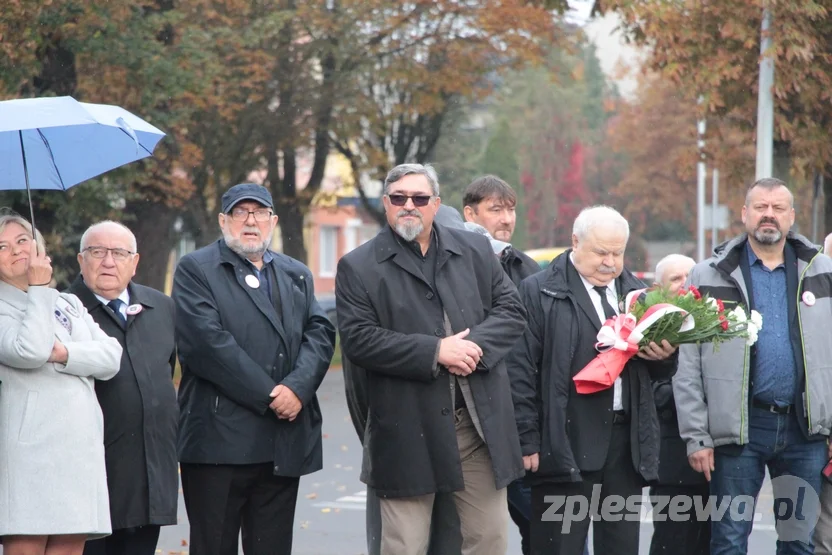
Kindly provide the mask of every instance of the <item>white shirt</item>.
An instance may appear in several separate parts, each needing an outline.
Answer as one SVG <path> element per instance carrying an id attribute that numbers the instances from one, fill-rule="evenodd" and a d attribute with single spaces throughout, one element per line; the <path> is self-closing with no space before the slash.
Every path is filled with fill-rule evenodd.
<path id="1" fill-rule="evenodd" d="M 129 305 L 129 294 L 126 288 L 117 298 L 121 300 L 123 303 L 120 307 L 119 311 L 126 320 L 127 316 L 126 310 Z M 95 295 L 96 297 L 102 304 L 107 305 L 112 301 L 96 294 Z"/>
<path id="2" fill-rule="evenodd" d="M 599 293 L 593 288 L 596 287 L 577 272 L 585 286 L 601 323 L 606 322 L 606 318 Z M 614 279 L 607 285 L 606 292 L 607 300 L 615 312 L 619 314 L 618 301 Z M 613 411 L 623 410 L 621 395 L 622 388 L 620 376 L 614 381 L 614 388 Z M 570 262 L 574 263 L 571 252 L 570 254 Z"/>

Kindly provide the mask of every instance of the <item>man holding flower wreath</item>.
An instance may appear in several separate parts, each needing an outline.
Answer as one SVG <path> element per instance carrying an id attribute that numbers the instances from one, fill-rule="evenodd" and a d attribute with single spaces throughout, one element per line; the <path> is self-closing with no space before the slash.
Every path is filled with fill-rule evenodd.
<path id="1" fill-rule="evenodd" d="M 712 257 L 694 266 L 686 285 L 698 287 L 702 294 L 721 300 L 728 309 L 738 306 L 748 312 L 754 310 L 763 316 L 758 338 L 734 339 L 719 346 L 688 344 L 680 346 L 679 367 L 672 381 L 680 429 L 691 466 L 709 480 L 711 493 L 720 500 L 745 496 L 758 497 L 767 468 L 773 480 L 786 474 L 798 477 L 820 494 L 823 467 L 829 457 L 826 441 L 832 425 L 832 328 L 829 324 L 832 305 L 832 260 L 804 237 L 790 231 L 795 219 L 792 194 L 781 180 L 766 177 L 755 182 L 748 190 L 741 217 L 748 232 L 718 247 Z M 711 554 L 716 555 L 746 553 L 753 520 L 733 518 L 726 513 L 712 523 Z M 817 507 L 805 506 L 799 539 L 784 537 L 780 527 L 778 554 L 813 553 L 812 532 L 817 515 Z M 775 517 L 787 516 L 775 507 Z"/>
<path id="2" fill-rule="evenodd" d="M 639 552 L 640 507 L 622 509 L 605 519 L 606 510 L 618 496 L 640 502 L 642 486 L 658 478 L 659 427 L 650 379 L 670 375 L 671 365 L 665 362 L 677 350 L 666 341 L 647 343 L 635 356 L 629 359 L 611 383 L 594 393 L 583 394 L 576 387 L 575 376 L 598 356 L 596 340 L 602 324 L 624 312 L 623 298 L 646 286 L 624 267 L 624 254 L 629 235 L 629 224 L 621 214 L 605 205 L 584 209 L 573 222 L 573 247 L 553 260 L 547 269 L 522 280 L 519 290 L 528 314 L 527 330 L 505 360 L 509 371 L 521 446 L 532 495 L 531 554 L 582 554 L 592 514 L 600 513 L 601 519 L 594 522 L 594 552 L 635 555 Z"/>

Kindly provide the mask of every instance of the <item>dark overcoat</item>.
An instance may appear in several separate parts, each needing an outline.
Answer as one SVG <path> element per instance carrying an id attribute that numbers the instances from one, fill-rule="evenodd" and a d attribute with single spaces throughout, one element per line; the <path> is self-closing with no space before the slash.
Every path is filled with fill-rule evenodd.
<path id="1" fill-rule="evenodd" d="M 96 381 L 95 388 L 104 418 L 104 444 L 112 526 L 114 530 L 147 525 L 172 525 L 177 523 L 178 489 L 178 466 L 176 452 L 178 408 L 173 379 L 175 361 L 174 326 L 174 304 L 168 296 L 154 289 L 131 282 L 128 287 L 131 306 L 141 306 L 141 312 L 127 315 L 127 328 L 123 328 L 111 309 L 102 304 L 79 276 L 68 289 L 83 302 L 88 312 L 105 333 L 119 341 L 123 349 L 120 370 L 111 380 Z"/>
<path id="2" fill-rule="evenodd" d="M 525 328 L 525 313 L 515 288 L 494 255 L 487 238 L 465 231 L 435 225 L 433 231 L 437 238 L 435 287 L 427 283 L 409 247 L 386 225 L 375 238 L 344 256 L 339 262 L 336 278 L 336 299 L 342 347 L 349 360 L 367 371 L 367 402 L 369 406 L 362 479 L 382 497 L 402 497 L 463 490 L 464 485 L 456 437 L 450 389 L 451 374 L 437 363 L 439 341 L 445 336 L 444 313 L 448 317 L 453 334 L 470 328 L 467 338 L 480 346 L 484 354 L 477 369 L 469 376 L 470 387 L 492 461 L 496 487 L 502 488 L 524 474 L 504 357 Z"/>
<path id="3" fill-rule="evenodd" d="M 275 476 L 298 477 L 322 469 L 322 416 L 316 392 L 326 374 L 334 352 L 335 329 L 315 298 L 312 276 L 308 268 L 297 260 L 276 252 L 260 272 L 270 272 L 275 284 L 272 299 L 268 298 L 265 285 L 256 285 L 251 265 L 220 240 L 181 258 L 175 273 L 172 296 L 176 304 L 176 333 L 182 376 L 179 392 L 180 412 L 179 458 L 182 463 L 243 465 L 271 462 Z M 279 419 L 269 407 L 271 390 L 281 383 L 297 394 L 303 406 L 295 421 Z"/>

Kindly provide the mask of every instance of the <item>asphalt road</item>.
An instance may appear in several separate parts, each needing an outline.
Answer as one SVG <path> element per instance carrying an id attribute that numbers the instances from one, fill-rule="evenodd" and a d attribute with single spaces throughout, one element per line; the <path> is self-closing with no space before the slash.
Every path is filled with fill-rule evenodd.
<path id="1" fill-rule="evenodd" d="M 366 554 L 364 501 L 366 488 L 359 480 L 361 456 L 360 445 L 349 417 L 344 394 L 342 373 L 336 369 L 328 373 L 319 391 L 323 414 L 324 448 L 324 469 L 301 479 L 296 514 L 293 553 L 297 555 L 355 555 Z M 749 555 L 775 555 L 776 548 L 770 484 L 767 479 L 758 501 L 765 518 L 756 523 L 749 543 Z M 188 526 L 186 512 L 180 494 L 179 525 L 163 527 L 157 553 L 167 555 L 188 553 Z M 649 551 L 652 524 L 647 516 L 642 523 L 640 553 L 646 555 Z M 521 555 L 519 534 L 511 523 L 508 555 Z"/>

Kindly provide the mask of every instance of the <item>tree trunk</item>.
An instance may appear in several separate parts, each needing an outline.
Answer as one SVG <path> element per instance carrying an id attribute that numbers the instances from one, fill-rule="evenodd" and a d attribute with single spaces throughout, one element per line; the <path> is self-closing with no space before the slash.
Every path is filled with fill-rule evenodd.
<path id="1" fill-rule="evenodd" d="M 178 212 L 162 203 L 154 203 L 143 200 L 130 201 L 123 212 L 132 215 L 131 221 L 127 224 L 136 236 L 140 258 L 135 278 L 137 282 L 164 292 L 170 254 L 176 244 L 176 240 L 172 231 L 172 225 Z"/>
<path id="2" fill-rule="evenodd" d="M 300 205 L 302 201 L 299 199 L 291 203 L 279 203 L 276 205 L 282 237 L 283 247 L 283 253 L 308 265 L 304 239 L 304 219 L 305 207 Z"/>

